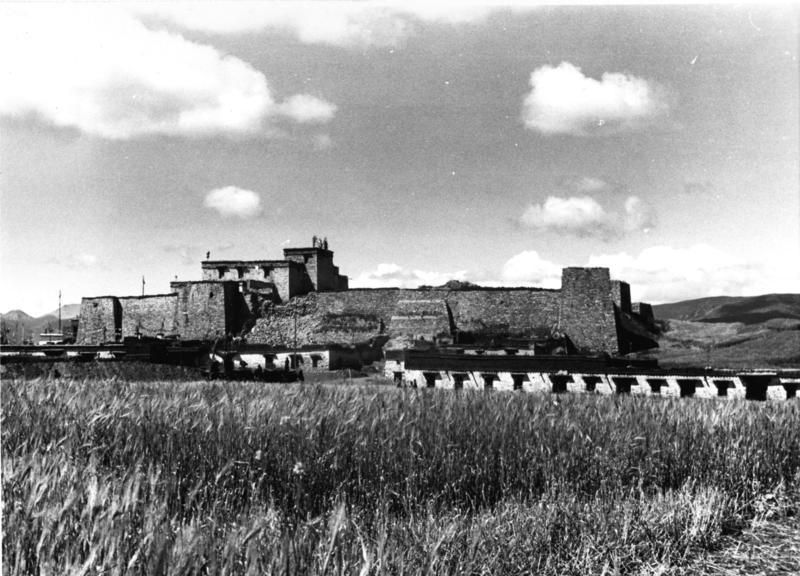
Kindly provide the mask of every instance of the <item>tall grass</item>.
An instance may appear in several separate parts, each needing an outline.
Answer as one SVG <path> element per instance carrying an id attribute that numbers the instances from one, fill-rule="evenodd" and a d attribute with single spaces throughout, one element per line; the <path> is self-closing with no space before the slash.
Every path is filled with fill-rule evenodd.
<path id="1" fill-rule="evenodd" d="M 250 573 L 518 573 L 529 569 L 550 574 L 627 573 L 677 565 L 689 554 L 708 547 L 800 481 L 800 408 L 797 403 L 759 403 L 497 393 L 238 383 L 144 383 L 109 381 L 8 381 L 2 385 L 2 410 L 4 573 L 109 573 L 113 574 Z"/>

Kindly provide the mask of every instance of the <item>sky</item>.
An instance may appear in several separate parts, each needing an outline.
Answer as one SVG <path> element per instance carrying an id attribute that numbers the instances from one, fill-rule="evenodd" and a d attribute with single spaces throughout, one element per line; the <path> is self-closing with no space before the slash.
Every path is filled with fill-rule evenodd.
<path id="1" fill-rule="evenodd" d="M 392 2 L 184 2 L 166 3 L 0 3 L 0 310 L 21 309 L 36 316 L 57 308 L 59 289 L 66 304 L 93 295 L 141 293 L 143 275 L 147 294 L 168 292 L 171 279 L 200 279 L 200 262 L 210 250 L 212 259 L 278 259 L 286 246 L 310 246 L 312 235 L 327 237 L 337 264 L 354 287 L 438 285 L 452 278 L 488 285 L 559 287 L 564 266 L 605 266 L 631 285 L 632 299 L 656 303 L 708 296 L 800 292 L 800 123 L 798 119 L 798 9 L 797 5 L 567 6 Z"/>

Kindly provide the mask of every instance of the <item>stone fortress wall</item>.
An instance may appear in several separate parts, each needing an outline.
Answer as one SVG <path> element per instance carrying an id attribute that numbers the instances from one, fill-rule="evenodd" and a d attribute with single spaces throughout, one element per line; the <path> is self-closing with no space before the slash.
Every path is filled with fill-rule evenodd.
<path id="1" fill-rule="evenodd" d="M 438 288 L 400 289 L 349 289 L 347 277 L 333 263 L 333 252 L 316 244 L 310 248 L 286 248 L 283 260 L 203 260 L 201 281 L 171 282 L 171 294 L 151 296 L 83 298 L 77 340 L 80 345 L 110 342 L 132 336 L 172 336 L 187 340 L 211 340 L 228 336 L 244 336 L 248 342 L 278 346 L 299 346 L 313 344 L 352 344 L 381 341 L 403 346 L 416 339 L 442 344 L 478 339 L 485 342 L 510 338 L 531 339 L 545 334 L 566 336 L 578 350 L 588 352 L 626 352 L 656 345 L 648 335 L 653 322 L 651 307 L 644 303 L 631 304 L 629 286 L 624 282 L 612 281 L 607 268 L 564 268 L 561 290 L 534 288 L 488 288 L 456 282 Z"/>

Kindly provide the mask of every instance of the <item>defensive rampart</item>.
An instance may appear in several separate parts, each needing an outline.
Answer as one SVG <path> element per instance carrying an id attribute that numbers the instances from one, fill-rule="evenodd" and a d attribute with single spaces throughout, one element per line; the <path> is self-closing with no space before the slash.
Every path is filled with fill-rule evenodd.
<path id="1" fill-rule="evenodd" d="M 292 345 L 296 344 L 345 343 L 361 342 L 391 332 L 391 322 L 400 301 L 444 301 L 452 313 L 455 329 L 462 334 L 531 336 L 538 331 L 557 327 L 559 311 L 559 291 L 527 288 L 496 289 L 478 288 L 469 290 L 367 289 L 353 289 L 342 292 L 312 293 L 294 299 L 286 305 L 277 305 L 267 308 L 248 336 L 248 341 L 274 345 Z"/>

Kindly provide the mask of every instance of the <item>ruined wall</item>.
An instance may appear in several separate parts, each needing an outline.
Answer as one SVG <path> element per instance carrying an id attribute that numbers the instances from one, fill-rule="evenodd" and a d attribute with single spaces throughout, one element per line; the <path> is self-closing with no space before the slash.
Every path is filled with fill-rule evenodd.
<path id="1" fill-rule="evenodd" d="M 445 300 L 399 300 L 391 317 L 388 331 L 390 335 L 395 336 L 407 335 L 417 339 L 423 338 L 430 341 L 442 336 L 450 337 L 453 329 L 450 311 Z"/>
<path id="2" fill-rule="evenodd" d="M 313 293 L 297 298 L 286 304 L 272 307 L 258 320 L 248 337 L 248 341 L 276 345 L 294 345 L 295 325 L 298 345 L 311 344 L 363 342 L 386 333 L 399 301 L 438 300 L 446 302 L 452 312 L 455 327 L 462 333 L 532 335 L 540 327 L 555 327 L 558 321 L 559 305 L 559 292 L 554 290 L 522 289 L 434 290 L 390 289 L 354 289 L 346 291 Z M 608 281 L 605 286 L 607 302 L 610 302 Z"/>
<path id="3" fill-rule="evenodd" d="M 177 294 L 122 297 L 118 299 L 121 307 L 122 319 L 122 337 L 135 336 L 139 333 L 143 336 L 154 337 L 159 334 L 166 335 L 171 335 L 176 333 L 174 321 L 176 313 Z"/>
<path id="4" fill-rule="evenodd" d="M 617 352 L 618 348 L 617 329 L 610 276 L 608 268 L 564 268 L 562 274 L 560 329 L 566 333 L 579 350 Z"/>
<path id="5" fill-rule="evenodd" d="M 452 291 L 446 299 L 452 310 L 456 327 L 461 332 L 490 335 L 498 335 L 505 334 L 522 337 L 532 336 L 541 328 L 554 328 L 558 322 L 560 293 L 556 290 L 524 289 L 509 289 L 505 290 L 472 290 Z"/>
<path id="6" fill-rule="evenodd" d="M 106 297 L 82 298 L 79 316 L 78 332 L 76 339 L 76 344 L 93 345 L 116 341 L 121 329 L 121 309 L 118 298 L 111 296 Z"/>

